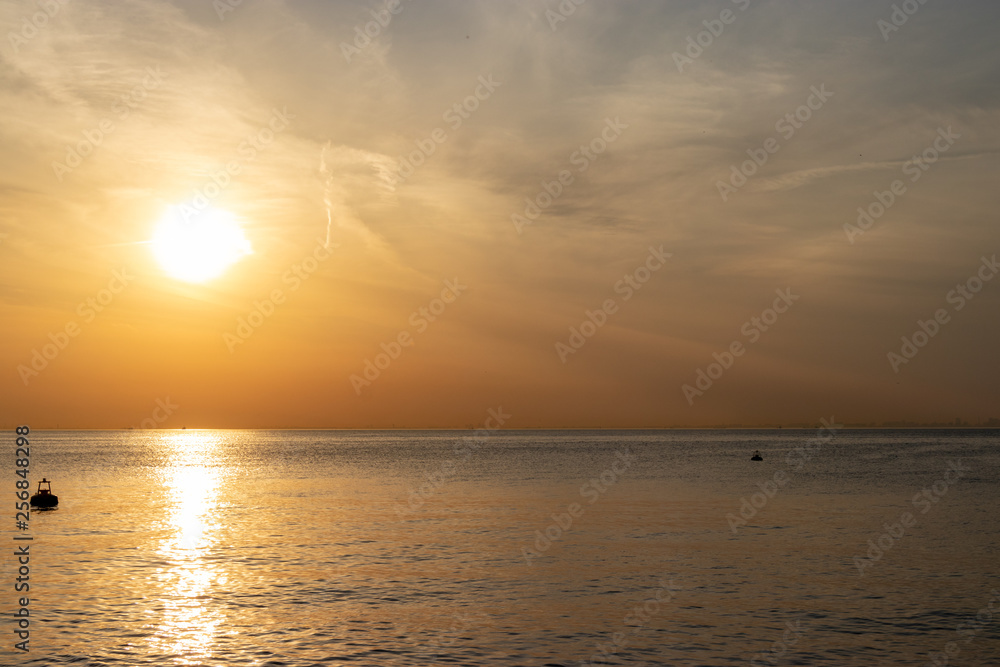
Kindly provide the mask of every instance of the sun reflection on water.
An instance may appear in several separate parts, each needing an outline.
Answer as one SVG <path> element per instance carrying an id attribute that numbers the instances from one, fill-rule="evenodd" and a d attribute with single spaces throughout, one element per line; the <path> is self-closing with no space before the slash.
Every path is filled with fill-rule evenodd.
<path id="1" fill-rule="evenodd" d="M 223 619 L 223 612 L 212 604 L 212 592 L 226 586 L 226 575 L 211 556 L 220 524 L 217 514 L 219 503 L 220 468 L 216 465 L 220 436 L 209 431 L 192 431 L 161 435 L 160 444 L 168 453 L 171 462 L 164 474 L 164 491 L 168 505 L 165 537 L 157 552 L 163 560 L 163 566 L 157 570 L 161 600 L 158 606 L 162 615 L 153 634 L 153 641 L 157 649 L 169 655 L 176 664 L 197 664 L 211 656 L 213 643 Z"/>

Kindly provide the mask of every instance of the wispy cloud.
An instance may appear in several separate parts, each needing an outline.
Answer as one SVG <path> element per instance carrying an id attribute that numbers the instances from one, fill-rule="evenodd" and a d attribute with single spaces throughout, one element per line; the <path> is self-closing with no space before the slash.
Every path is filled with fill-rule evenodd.
<path id="1" fill-rule="evenodd" d="M 874 162 L 867 162 L 798 170 L 768 178 L 762 178 L 751 182 L 749 189 L 758 192 L 766 192 L 791 190 L 808 185 L 814 182 L 847 173 L 870 171 L 897 170 L 914 158 Z M 939 157 L 935 162 L 947 162 L 973 159 L 1000 154 L 999 150 L 978 152 Z"/>
<path id="2" fill-rule="evenodd" d="M 360 190 L 373 195 L 384 202 L 393 200 L 394 187 L 391 175 L 396 162 L 387 156 L 347 146 L 333 146 L 328 141 L 320 151 L 319 171 L 324 180 L 323 201 L 327 217 L 326 246 L 330 243 L 331 228 L 335 223 L 339 228 L 359 236 L 372 248 L 385 249 L 385 242 L 359 219 L 349 204 L 349 197 L 358 195 Z"/>

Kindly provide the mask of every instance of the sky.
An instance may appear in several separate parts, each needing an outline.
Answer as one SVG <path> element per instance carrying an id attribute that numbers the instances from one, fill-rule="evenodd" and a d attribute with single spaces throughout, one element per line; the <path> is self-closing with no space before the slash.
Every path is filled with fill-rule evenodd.
<path id="1" fill-rule="evenodd" d="M 502 414 L 505 428 L 616 428 L 783 424 L 980 421 L 999 416 L 997 334 L 1000 293 L 996 185 L 1000 170 L 1000 52 L 995 45 L 1000 6 L 987 0 L 611 2 L 592 0 L 370 2 L 17 0 L 0 2 L 0 322 L 0 423 L 38 428 L 488 428 Z"/>

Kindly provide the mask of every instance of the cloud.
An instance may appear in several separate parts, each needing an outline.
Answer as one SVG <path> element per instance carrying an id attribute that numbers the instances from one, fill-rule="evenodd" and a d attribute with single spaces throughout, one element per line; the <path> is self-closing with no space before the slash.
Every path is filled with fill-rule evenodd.
<path id="1" fill-rule="evenodd" d="M 913 158 L 908 158 L 890 161 L 870 162 L 855 164 L 836 165 L 825 167 L 804 169 L 785 173 L 774 177 L 757 179 L 750 182 L 749 190 L 759 192 L 787 191 L 808 185 L 817 181 L 837 176 L 845 173 L 871 171 L 898 170 Z M 965 160 L 1000 154 L 1000 151 L 983 151 L 978 152 L 939 157 L 935 162 L 947 162 Z"/>
<path id="2" fill-rule="evenodd" d="M 333 146 L 328 141 L 320 152 L 319 171 L 324 180 L 323 202 L 325 207 L 327 223 L 325 244 L 329 247 L 332 226 L 336 223 L 338 228 L 361 237 L 371 249 L 386 250 L 385 241 L 372 231 L 359 219 L 349 203 L 350 197 L 362 197 L 362 193 L 375 196 L 382 202 L 392 202 L 394 189 L 392 174 L 396 166 L 394 160 L 384 155 L 342 145 Z"/>

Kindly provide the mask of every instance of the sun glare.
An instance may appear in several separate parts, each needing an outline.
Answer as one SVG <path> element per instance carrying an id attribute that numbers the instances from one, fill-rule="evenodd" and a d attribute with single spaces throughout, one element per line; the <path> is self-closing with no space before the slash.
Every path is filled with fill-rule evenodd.
<path id="1" fill-rule="evenodd" d="M 170 207 L 160 222 L 153 237 L 152 245 L 155 256 L 167 272 L 175 278 L 189 282 L 203 282 L 219 276 L 230 266 L 246 255 L 252 253 L 250 242 L 246 239 L 237 218 L 230 212 L 210 207 L 200 212 L 189 208 Z"/>

